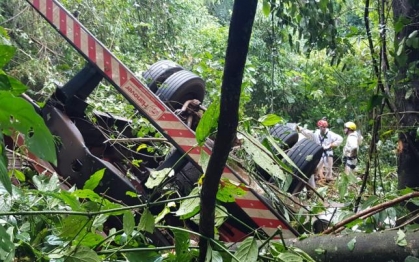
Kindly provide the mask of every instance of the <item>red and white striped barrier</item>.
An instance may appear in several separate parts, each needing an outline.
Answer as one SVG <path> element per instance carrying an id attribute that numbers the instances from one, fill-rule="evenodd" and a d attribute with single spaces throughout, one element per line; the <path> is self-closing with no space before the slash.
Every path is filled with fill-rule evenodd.
<path id="1" fill-rule="evenodd" d="M 142 83 L 138 80 L 132 72 L 120 61 L 75 18 L 57 1 L 53 0 L 25 0 L 33 7 L 71 44 L 90 62 L 96 65 L 104 74 L 107 79 L 139 110 L 145 115 L 166 138 L 172 141 L 175 146 L 188 154 L 191 159 L 197 163 L 200 157 L 200 150 L 196 145 L 195 133 L 191 130 L 157 97 Z M 261 201 L 259 197 L 250 187 L 248 193 L 241 197 L 236 199 L 236 203 L 246 212 L 258 226 L 269 235 L 272 235 L 276 230 L 278 226 L 282 227 L 284 238 L 295 237 L 296 233 L 280 215 L 268 205 Z M 233 181 L 246 184 L 246 182 L 230 170 L 229 166 L 224 169 L 223 177 Z M 211 150 L 204 146 L 203 150 L 211 155 Z"/>

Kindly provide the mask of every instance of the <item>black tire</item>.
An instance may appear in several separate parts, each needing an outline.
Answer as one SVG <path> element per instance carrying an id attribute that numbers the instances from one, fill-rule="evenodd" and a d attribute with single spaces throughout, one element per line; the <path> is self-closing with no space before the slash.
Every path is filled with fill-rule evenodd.
<path id="1" fill-rule="evenodd" d="M 279 139 L 283 142 L 278 144 L 278 145 L 281 149 L 286 150 L 292 147 L 298 140 L 298 133 L 292 129 L 284 125 L 276 125 L 269 130 L 271 136 L 275 138 Z M 271 180 L 271 175 L 264 170 L 264 169 L 257 165 L 256 166 L 256 171 L 263 179 L 268 181 Z M 276 152 L 278 151 L 274 149 L 276 148 L 271 147 L 271 149 L 276 156 L 281 159 L 283 159 L 281 155 Z M 267 138 L 265 138 L 261 141 L 263 141 Z"/>
<path id="2" fill-rule="evenodd" d="M 323 148 L 319 145 L 313 141 L 309 139 L 302 139 L 295 144 L 287 153 L 288 157 L 292 160 L 305 176 L 305 177 L 297 170 L 294 168 L 292 173 L 307 182 L 308 180 L 315 170 L 322 156 L 323 152 Z M 300 192 L 304 187 L 304 183 L 297 178 L 293 178 L 292 182 L 287 192 L 294 194 Z"/>
<path id="3" fill-rule="evenodd" d="M 148 70 L 143 73 L 143 76 L 146 81 L 148 87 L 152 92 L 156 93 L 156 92 L 163 82 L 169 77 L 176 72 L 183 70 L 183 67 L 172 61 L 168 60 L 162 60 L 153 64 Z"/>
<path id="4" fill-rule="evenodd" d="M 279 145 L 281 146 L 279 147 L 286 149 L 291 148 L 293 145 L 297 143 L 299 137 L 297 132 L 287 126 L 283 125 L 274 125 L 276 126 L 272 127 L 269 131 L 272 136 L 279 139 L 284 143 L 284 145 Z"/>
<path id="5" fill-rule="evenodd" d="M 205 83 L 200 77 L 189 71 L 182 70 L 173 74 L 168 78 L 164 82 L 158 90 L 157 89 L 156 95 L 160 97 L 160 99 L 173 109 L 180 109 L 187 100 L 196 99 L 202 102 L 204 98 L 205 94 Z"/>

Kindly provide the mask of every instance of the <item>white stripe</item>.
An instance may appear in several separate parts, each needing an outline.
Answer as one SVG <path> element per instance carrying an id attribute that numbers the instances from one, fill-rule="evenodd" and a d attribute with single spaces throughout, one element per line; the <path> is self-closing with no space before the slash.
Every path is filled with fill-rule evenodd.
<path id="1" fill-rule="evenodd" d="M 96 55 L 96 64 L 103 72 L 105 71 L 104 62 L 103 51 L 103 47 L 100 45 L 99 45 L 97 41 L 95 41 Z"/>
<path id="2" fill-rule="evenodd" d="M 255 209 L 249 208 L 245 208 L 241 207 L 243 211 L 251 217 L 254 218 L 258 218 L 267 219 L 276 220 L 279 219 L 275 216 L 273 214 L 270 210 Z M 271 224 L 270 225 L 266 225 L 271 227 L 275 225 Z"/>
<path id="3" fill-rule="evenodd" d="M 80 28 L 80 36 L 81 44 L 81 48 L 80 48 L 82 52 L 83 53 L 87 56 L 89 55 L 88 48 L 88 34 L 86 32 L 83 28 Z"/>
<path id="4" fill-rule="evenodd" d="M 38 2 L 40 3 L 40 7 L 39 8 L 40 12 L 46 16 L 46 3 L 47 2 L 43 1 Z"/>
<path id="5" fill-rule="evenodd" d="M 173 137 L 172 135 L 172 139 L 174 139 L 180 147 L 181 146 L 192 146 L 190 147 L 196 146 L 196 148 L 198 148 L 196 139 L 194 138 L 189 138 L 177 137 Z"/>
<path id="6" fill-rule="evenodd" d="M 73 21 L 67 14 L 65 15 L 67 31 L 67 36 L 70 42 L 73 43 L 74 43 L 74 34 L 73 25 Z"/>
<path id="7" fill-rule="evenodd" d="M 118 61 L 111 56 L 111 61 L 112 75 L 112 79 L 120 88 L 121 84 L 120 73 L 119 69 L 119 65 Z"/>
<path id="8" fill-rule="evenodd" d="M 60 9 L 53 1 L 53 21 L 52 21 L 54 25 L 58 28 L 59 28 L 60 22 L 59 14 Z"/>
<path id="9" fill-rule="evenodd" d="M 187 129 L 185 125 L 179 120 L 180 121 L 156 121 L 162 129 L 176 129 L 185 130 Z M 164 115 L 161 117 L 164 118 Z"/>

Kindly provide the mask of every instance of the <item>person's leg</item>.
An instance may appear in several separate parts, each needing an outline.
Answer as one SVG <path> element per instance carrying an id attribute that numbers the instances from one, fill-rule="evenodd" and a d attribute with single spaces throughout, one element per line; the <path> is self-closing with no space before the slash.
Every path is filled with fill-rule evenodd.
<path id="1" fill-rule="evenodd" d="M 324 159 L 323 156 L 321 160 L 320 160 L 318 165 L 316 169 L 316 178 L 319 180 L 324 180 L 325 177 L 324 176 L 323 170 L 324 164 Z"/>
<path id="2" fill-rule="evenodd" d="M 332 174 L 333 161 L 333 157 L 327 157 L 327 163 L 325 164 L 326 180 L 334 180 L 333 173 Z"/>
<path id="3" fill-rule="evenodd" d="M 347 175 L 351 173 L 354 173 L 354 171 L 357 165 L 357 159 L 350 159 L 352 160 L 347 160 L 345 164 L 345 174 L 347 174 Z"/>

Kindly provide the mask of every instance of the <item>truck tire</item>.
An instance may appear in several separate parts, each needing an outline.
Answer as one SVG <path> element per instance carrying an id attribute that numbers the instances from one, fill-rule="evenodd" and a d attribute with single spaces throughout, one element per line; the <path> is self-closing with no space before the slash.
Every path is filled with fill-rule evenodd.
<path id="1" fill-rule="evenodd" d="M 279 125 L 279 124 L 272 127 L 269 131 L 270 135 L 281 140 L 282 142 L 283 143 L 278 143 L 278 146 L 284 150 L 291 148 L 298 140 L 298 133 L 292 129 L 284 125 Z M 264 169 L 257 165 L 256 165 L 255 169 L 258 174 L 265 180 L 269 181 L 271 179 L 271 175 L 264 170 Z M 272 147 L 271 149 L 275 155 L 281 159 L 283 157 Z M 265 137 L 262 141 L 266 139 Z"/>
<path id="2" fill-rule="evenodd" d="M 156 90 L 157 92 L 159 86 L 169 77 L 176 72 L 183 70 L 183 67 L 172 61 L 168 60 L 162 60 L 153 64 L 148 70 L 143 73 L 143 76 L 146 81 L 148 87 L 152 92 L 156 93 Z"/>
<path id="3" fill-rule="evenodd" d="M 309 178 L 315 170 L 322 156 L 323 152 L 323 148 L 319 145 L 313 141 L 309 139 L 302 139 L 295 144 L 287 153 L 288 157 L 292 160 L 305 176 L 305 177 L 297 170 L 294 167 L 293 174 L 301 178 L 307 182 Z M 298 178 L 294 178 L 287 192 L 294 194 L 300 192 L 304 187 L 304 183 L 297 179 Z"/>
<path id="4" fill-rule="evenodd" d="M 189 71 L 185 70 L 181 70 L 176 72 L 166 79 L 157 91 L 156 95 L 160 97 L 160 99 L 173 109 L 178 109 L 182 107 L 185 102 L 189 100 L 196 99 L 202 102 L 204 98 L 205 92 L 205 83 L 200 77 Z"/>
<path id="5" fill-rule="evenodd" d="M 269 131 L 272 136 L 279 139 L 284 143 L 286 148 L 284 148 L 282 144 L 280 147 L 286 149 L 290 148 L 295 144 L 297 143 L 298 139 L 298 134 L 294 129 L 293 131 L 290 127 L 283 125 L 276 125 L 269 130 Z"/>

